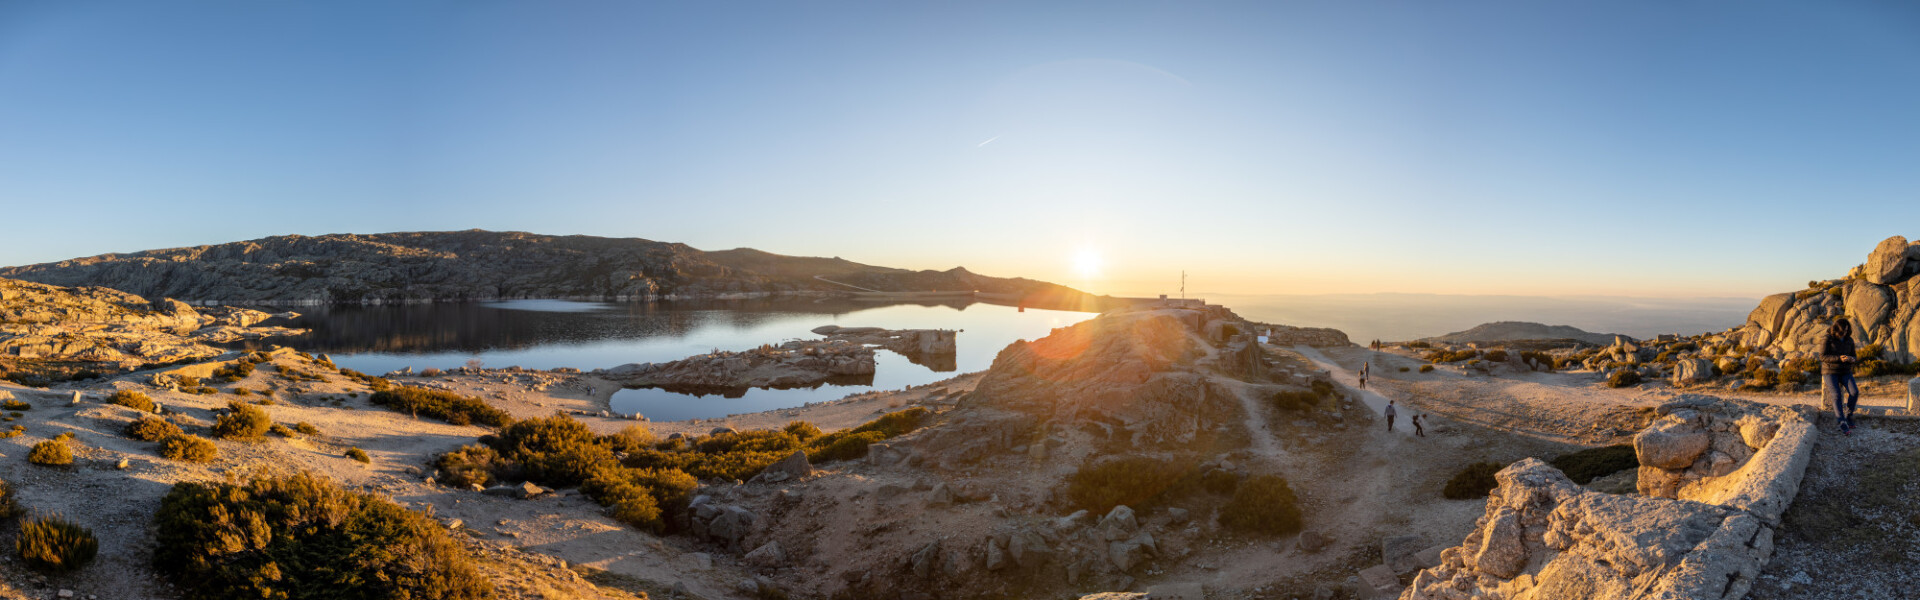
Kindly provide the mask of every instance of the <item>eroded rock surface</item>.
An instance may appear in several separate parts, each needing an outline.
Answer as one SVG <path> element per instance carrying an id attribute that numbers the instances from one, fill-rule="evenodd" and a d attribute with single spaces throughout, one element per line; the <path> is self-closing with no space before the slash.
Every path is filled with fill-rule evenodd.
<path id="1" fill-rule="evenodd" d="M 1763 299 L 1733 336 L 1740 345 L 1765 348 L 1781 358 L 1794 358 L 1815 353 L 1828 325 L 1827 318 L 1844 314 L 1854 319 L 1854 337 L 1857 346 L 1882 345 L 1887 359 L 1906 363 L 1920 357 L 1920 276 L 1920 243 L 1911 243 L 1903 237 L 1895 236 L 1882 241 L 1869 256 L 1867 262 L 1854 270 L 1847 278 L 1819 283 L 1803 291 L 1771 295 Z"/>
<path id="2" fill-rule="evenodd" d="M 196 308 L 173 299 L 150 301 L 135 295 L 104 288 L 68 288 L 0 278 L 0 360 L 87 363 L 92 370 L 106 372 L 130 369 L 143 365 L 205 359 L 224 353 L 210 344 L 301 333 L 294 328 L 253 326 L 273 316 L 259 311 L 226 307 Z"/>
<path id="3" fill-rule="evenodd" d="M 1441 551 L 1441 565 L 1421 571 L 1400 597 L 1405 600 L 1523 599 L 1527 600 L 1640 599 L 1736 600 L 1745 596 L 1772 552 L 1773 528 L 1797 491 L 1815 435 L 1808 415 L 1786 408 L 1695 396 L 1659 407 L 1661 418 L 1635 438 L 1642 463 L 1640 486 L 1648 495 L 1616 495 L 1583 488 L 1546 463 L 1529 457 L 1496 474 L 1500 485 L 1490 494 L 1486 511 L 1462 545 Z"/>

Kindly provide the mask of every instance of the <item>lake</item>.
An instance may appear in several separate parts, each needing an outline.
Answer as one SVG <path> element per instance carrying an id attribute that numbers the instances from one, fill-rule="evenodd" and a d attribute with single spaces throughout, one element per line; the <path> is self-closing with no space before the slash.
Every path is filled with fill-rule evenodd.
<path id="1" fill-rule="evenodd" d="M 455 368 L 477 359 L 488 368 L 515 366 L 533 369 L 572 367 L 585 371 L 637 362 L 666 362 L 716 350 L 741 350 L 789 340 L 819 338 L 809 330 L 822 326 L 958 329 L 956 363 L 951 371 L 937 371 L 885 350 L 876 351 L 876 372 L 870 384 L 775 390 L 753 389 L 736 398 L 682 394 L 658 389 L 626 389 L 613 395 L 612 409 L 663 421 L 718 417 L 837 399 L 851 394 L 925 384 L 988 368 L 999 351 L 1015 340 L 1042 338 L 1052 330 L 1094 317 L 1094 313 L 1028 309 L 981 303 L 875 304 L 843 299 L 764 299 L 733 301 L 673 301 L 638 303 L 607 303 L 552 300 L 401 305 L 309 307 L 296 326 L 312 329 L 310 335 L 269 341 L 331 356 L 337 365 L 375 375 L 404 368 Z"/>

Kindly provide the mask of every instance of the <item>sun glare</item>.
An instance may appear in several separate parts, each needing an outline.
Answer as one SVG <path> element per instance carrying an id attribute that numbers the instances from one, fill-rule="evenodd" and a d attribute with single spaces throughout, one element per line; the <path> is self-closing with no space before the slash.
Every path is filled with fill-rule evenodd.
<path id="1" fill-rule="evenodd" d="M 1092 248 L 1081 248 L 1073 256 L 1072 263 L 1075 274 L 1082 279 L 1093 279 L 1098 277 L 1101 271 L 1102 261 L 1100 254 Z"/>

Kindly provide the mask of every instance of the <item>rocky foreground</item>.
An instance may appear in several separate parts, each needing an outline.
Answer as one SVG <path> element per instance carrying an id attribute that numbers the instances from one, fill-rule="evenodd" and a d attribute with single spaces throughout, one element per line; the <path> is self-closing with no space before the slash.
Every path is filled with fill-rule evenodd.
<path id="1" fill-rule="evenodd" d="M 65 286 L 105 286 L 146 296 L 241 304 L 312 304 L 548 298 L 602 300 L 737 297 L 777 294 L 846 294 L 860 290 L 884 292 L 976 291 L 1015 297 L 1092 298 L 1069 288 L 1027 279 L 988 277 L 957 268 L 946 271 L 914 271 L 866 265 L 836 258 L 791 257 L 747 249 L 707 252 L 682 244 L 631 238 L 610 238 L 470 230 L 454 232 L 410 232 L 360 235 L 280 236 L 224 244 L 94 256 L 44 264 L 0 268 L 0 276 Z"/>

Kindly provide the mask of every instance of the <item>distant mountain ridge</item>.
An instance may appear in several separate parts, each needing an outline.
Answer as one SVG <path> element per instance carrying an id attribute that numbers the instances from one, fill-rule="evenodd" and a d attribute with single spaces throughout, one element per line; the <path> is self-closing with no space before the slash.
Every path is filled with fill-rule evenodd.
<path id="1" fill-rule="evenodd" d="M 1428 338 L 1422 341 L 1456 343 L 1509 341 L 1521 340 L 1571 339 L 1599 345 L 1611 344 L 1615 337 L 1633 338 L 1618 334 L 1588 332 L 1571 326 L 1512 321 L 1483 323 L 1467 330 Z"/>
<path id="2" fill-rule="evenodd" d="M 840 295 L 861 289 L 885 292 L 976 291 L 1023 297 L 1072 298 L 1088 296 L 1070 288 L 1036 280 L 982 276 L 957 267 L 946 271 L 916 271 L 867 265 L 837 258 L 791 257 L 746 248 L 709 252 L 683 244 L 642 239 L 471 230 L 451 232 L 404 232 L 373 234 L 286 235 L 230 243 L 96 256 L 0 269 L 0 276 L 61 286 L 102 286 L 147 297 L 241 304 L 314 304 L 443 301 L 539 298 L 618 300 L 739 297 L 778 294 Z"/>

